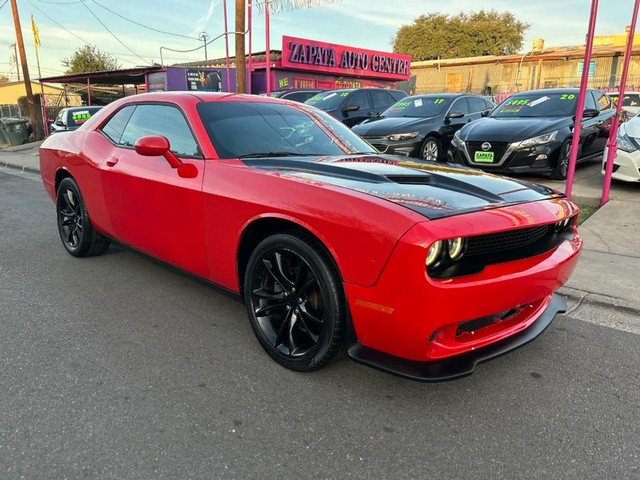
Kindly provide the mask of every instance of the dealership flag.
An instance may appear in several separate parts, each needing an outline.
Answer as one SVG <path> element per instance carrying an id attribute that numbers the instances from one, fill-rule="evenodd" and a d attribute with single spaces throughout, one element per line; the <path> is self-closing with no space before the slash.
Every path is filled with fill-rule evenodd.
<path id="1" fill-rule="evenodd" d="M 41 44 L 39 36 L 39 32 L 38 28 L 35 23 L 35 22 L 32 14 L 31 16 L 31 21 L 33 34 L 35 46 L 40 48 Z"/>

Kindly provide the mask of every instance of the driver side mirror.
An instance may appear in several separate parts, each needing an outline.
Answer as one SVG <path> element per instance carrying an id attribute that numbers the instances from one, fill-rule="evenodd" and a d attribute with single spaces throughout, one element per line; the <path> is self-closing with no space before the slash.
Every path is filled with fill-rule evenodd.
<path id="1" fill-rule="evenodd" d="M 343 108 L 343 112 L 349 112 L 356 111 L 360 110 L 360 107 L 358 105 L 350 104 L 348 105 L 347 105 Z"/>
<path id="2" fill-rule="evenodd" d="M 583 111 L 583 118 L 592 118 L 597 117 L 600 113 L 600 111 L 598 109 L 588 108 Z"/>
<path id="3" fill-rule="evenodd" d="M 490 109 L 486 109 L 481 112 L 481 117 L 487 117 L 489 115 L 492 110 Z"/>
<path id="4" fill-rule="evenodd" d="M 58 126 L 65 126 L 62 120 L 57 120 L 56 122 L 55 120 L 55 125 Z"/>
<path id="5" fill-rule="evenodd" d="M 451 112 L 445 117 L 448 119 L 453 119 L 462 118 L 466 115 L 464 113 L 460 112 Z"/>
<path id="6" fill-rule="evenodd" d="M 177 170 L 179 176 L 185 178 L 196 178 L 198 171 L 194 164 L 184 163 L 170 150 L 170 142 L 165 136 L 146 136 L 138 139 L 134 147 L 137 154 L 144 156 L 163 156 L 172 168 Z"/>

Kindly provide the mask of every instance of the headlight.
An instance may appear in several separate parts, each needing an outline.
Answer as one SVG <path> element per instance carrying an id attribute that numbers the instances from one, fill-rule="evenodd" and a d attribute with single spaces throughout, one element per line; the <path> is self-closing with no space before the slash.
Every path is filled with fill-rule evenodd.
<path id="1" fill-rule="evenodd" d="M 419 132 L 413 132 L 409 133 L 401 133 L 388 135 L 383 137 L 384 140 L 395 141 L 410 140 L 416 138 L 419 134 Z"/>
<path id="2" fill-rule="evenodd" d="M 631 153 L 637 150 L 637 148 L 632 141 L 627 135 L 623 134 L 622 135 L 618 134 L 616 138 L 617 148 L 625 152 Z"/>
<path id="3" fill-rule="evenodd" d="M 460 130 L 457 130 L 455 133 L 451 143 L 456 146 L 459 147 L 464 146 L 465 142 L 461 139 L 460 132 Z"/>
<path id="4" fill-rule="evenodd" d="M 555 140 L 559 131 L 555 131 L 550 133 L 527 139 L 519 143 L 518 148 L 522 148 L 533 147 L 539 145 L 543 145 L 551 142 Z"/>
<path id="5" fill-rule="evenodd" d="M 452 261 L 456 261 L 460 259 L 463 255 L 466 249 L 466 243 L 467 245 L 466 239 L 458 237 L 453 239 L 448 240 L 447 244 L 448 250 L 448 254 Z"/>
<path id="6" fill-rule="evenodd" d="M 442 259 L 443 249 L 443 241 L 436 241 L 430 248 L 427 254 L 426 261 L 426 267 L 433 267 L 439 264 Z"/>

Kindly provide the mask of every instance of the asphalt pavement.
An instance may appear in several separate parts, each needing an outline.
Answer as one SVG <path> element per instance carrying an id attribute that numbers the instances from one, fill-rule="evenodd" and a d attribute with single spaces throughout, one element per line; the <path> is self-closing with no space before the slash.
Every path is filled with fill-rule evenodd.
<path id="1" fill-rule="evenodd" d="M 629 323 L 630 312 L 587 302 L 556 319 L 540 337 L 524 347 L 479 366 L 474 375 L 450 382 L 431 384 L 408 381 L 349 361 L 345 354 L 325 370 L 304 374 L 288 371 L 269 359 L 254 337 L 241 302 L 206 283 L 116 244 L 104 255 L 82 260 L 69 256 L 61 245 L 56 228 L 55 208 L 36 173 L 0 168 L 0 455 L 0 479 L 30 479 L 322 479 L 530 479 L 587 480 L 640 478 L 640 376 L 637 366 L 640 350 L 637 334 L 597 324 L 603 315 L 621 324 Z"/>
<path id="2" fill-rule="evenodd" d="M 640 183 L 632 184 L 621 182 L 613 182 L 609 202 L 600 208 L 582 224 L 579 230 L 584 239 L 584 249 L 576 271 L 560 293 L 568 298 L 571 309 L 600 307 L 628 313 L 631 320 L 618 328 L 636 331 L 634 317 L 637 317 L 637 328 L 640 332 L 640 297 L 638 293 L 638 273 L 640 269 Z M 582 205 L 599 206 L 603 185 L 603 177 L 598 163 L 577 166 L 571 198 Z M 39 173 L 38 148 L 41 142 L 27 144 L 0 150 L 0 170 Z M 552 181 L 545 177 L 533 176 L 520 178 L 547 185 L 561 191 L 565 192 L 565 181 Z"/>

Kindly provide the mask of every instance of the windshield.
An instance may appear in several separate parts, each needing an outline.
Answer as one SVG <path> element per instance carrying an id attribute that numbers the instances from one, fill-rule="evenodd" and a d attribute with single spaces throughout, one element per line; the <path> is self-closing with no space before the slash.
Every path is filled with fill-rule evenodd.
<path id="1" fill-rule="evenodd" d="M 497 107 L 492 112 L 489 116 L 498 118 L 515 117 L 542 117 L 571 116 L 575 114 L 577 98 L 577 93 L 557 93 L 536 92 L 532 93 L 514 95 L 505 100 Z"/>
<path id="2" fill-rule="evenodd" d="M 418 97 L 407 97 L 396 103 L 390 107 L 381 114 L 382 117 L 418 117 L 422 118 L 436 116 L 443 112 L 451 103 L 450 99 L 437 96 L 420 96 Z"/>
<path id="3" fill-rule="evenodd" d="M 630 107 L 628 106 L 636 107 L 640 106 L 640 94 L 625 94 L 622 104 L 622 106 L 625 106 Z M 610 95 L 613 100 L 618 101 L 618 95 L 616 94 L 614 95 Z"/>
<path id="4" fill-rule="evenodd" d="M 67 127 L 74 127 L 79 126 L 86 122 L 93 114 L 98 111 L 101 107 L 85 107 L 87 108 L 69 110 L 67 122 Z"/>
<path id="5" fill-rule="evenodd" d="M 337 110 L 347 97 L 354 92 L 350 90 L 346 91 L 331 91 L 319 93 L 308 99 L 304 103 L 312 105 L 325 111 Z"/>
<path id="6" fill-rule="evenodd" d="M 253 102 L 211 102 L 198 104 L 198 111 L 209 136 L 220 158 L 233 158 L 255 156 L 320 155 L 340 155 L 358 153 L 377 153 L 374 149 L 343 124 L 321 111 L 301 104 L 293 106 L 288 104 Z"/>

